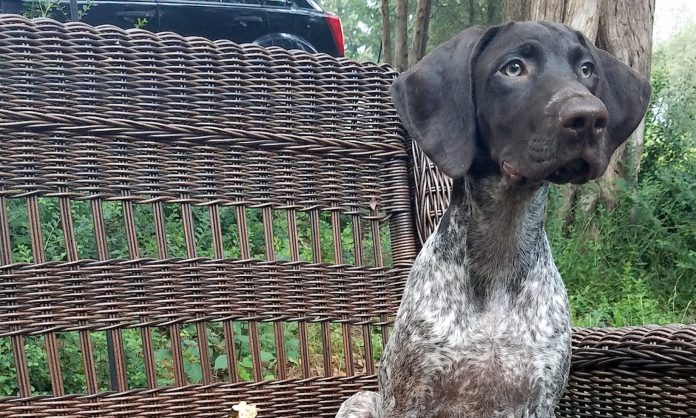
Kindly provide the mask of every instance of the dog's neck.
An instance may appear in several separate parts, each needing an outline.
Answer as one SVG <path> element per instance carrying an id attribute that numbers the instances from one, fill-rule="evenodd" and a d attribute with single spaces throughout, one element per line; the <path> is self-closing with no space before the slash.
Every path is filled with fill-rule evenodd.
<path id="1" fill-rule="evenodd" d="M 437 233 L 440 239 L 451 243 L 450 248 L 456 248 L 459 252 L 449 261 L 464 260 L 472 284 L 484 291 L 494 285 L 515 286 L 526 277 L 527 273 L 547 244 L 544 234 L 544 219 L 548 184 L 524 185 L 514 185 L 500 175 L 491 175 L 486 177 L 476 178 L 468 176 L 454 181 L 452 196 L 447 215 L 439 227 Z"/>

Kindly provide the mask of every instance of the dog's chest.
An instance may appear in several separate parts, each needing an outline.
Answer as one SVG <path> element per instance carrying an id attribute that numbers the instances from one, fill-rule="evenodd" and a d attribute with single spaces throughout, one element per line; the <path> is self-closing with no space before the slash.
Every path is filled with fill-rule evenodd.
<path id="1" fill-rule="evenodd" d="M 477 300 L 465 289 L 458 289 L 449 283 L 450 292 L 423 293 L 415 305 L 421 308 L 411 310 L 412 319 L 403 322 L 418 323 L 421 330 L 415 333 L 425 336 L 423 351 L 426 355 L 424 362 L 432 364 L 436 376 L 434 380 L 438 398 L 443 400 L 439 417 L 521 417 L 546 416 L 538 412 L 553 409 L 552 400 L 564 385 L 570 344 L 566 312 L 567 304 L 563 288 L 553 289 L 557 271 L 548 269 L 544 268 L 533 268 L 531 277 L 515 292 L 502 289 L 489 295 L 485 301 Z"/>
<path id="2" fill-rule="evenodd" d="M 524 325 L 520 324 L 520 318 L 510 312 L 504 313 L 495 308 L 480 315 L 474 323 L 463 332 L 449 334 L 456 337 L 443 344 L 443 349 L 451 359 L 451 366 L 444 369 L 441 377 L 445 416 L 468 416 L 476 417 L 491 416 L 524 416 L 525 412 L 536 407 L 540 397 L 545 390 L 544 373 L 559 367 L 557 354 L 547 349 L 556 343 L 547 337 L 540 338 Z"/>

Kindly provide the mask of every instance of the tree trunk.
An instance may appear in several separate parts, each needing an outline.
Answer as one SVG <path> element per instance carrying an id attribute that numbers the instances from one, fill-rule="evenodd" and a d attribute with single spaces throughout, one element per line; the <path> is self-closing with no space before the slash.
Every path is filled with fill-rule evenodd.
<path id="1" fill-rule="evenodd" d="M 476 22 L 475 15 L 475 9 L 476 11 L 475 5 L 475 1 L 473 0 L 468 0 L 468 16 L 469 26 L 473 26 Z"/>
<path id="2" fill-rule="evenodd" d="M 563 22 L 574 29 L 583 33 L 592 43 L 596 42 L 599 23 L 600 4 L 600 0 L 566 0 Z"/>
<path id="3" fill-rule="evenodd" d="M 381 39 L 383 55 L 384 58 L 383 61 L 391 65 L 395 65 L 394 64 L 391 40 L 391 25 L 390 21 L 389 0 L 381 0 L 381 8 L 382 30 Z"/>
<path id="4" fill-rule="evenodd" d="M 534 21 L 542 20 L 562 23 L 565 12 L 565 0 L 531 0 L 530 9 L 530 20 L 536 20 Z"/>
<path id="5" fill-rule="evenodd" d="M 70 12 L 71 20 L 77 22 L 75 21 L 79 21 L 79 15 L 78 4 L 77 0 L 70 0 Z"/>
<path id="6" fill-rule="evenodd" d="M 505 0 L 504 13 L 504 20 L 511 21 L 523 21 L 531 19 L 531 6 L 532 0 Z"/>
<path id="7" fill-rule="evenodd" d="M 408 0 L 397 0 L 396 19 L 396 34 L 395 57 L 395 66 L 398 71 L 405 71 L 408 67 L 408 36 L 407 32 L 408 18 Z"/>
<path id="8" fill-rule="evenodd" d="M 428 39 L 429 21 L 430 23 L 432 0 L 418 0 L 417 6 L 416 19 L 414 23 L 414 30 L 413 34 L 412 47 L 409 58 L 409 66 L 412 66 L 425 56 Z"/>
<path id="9" fill-rule="evenodd" d="M 654 20 L 655 0 L 603 0 L 601 6 L 597 43 L 601 47 L 644 76 L 649 77 L 651 64 L 652 42 L 652 32 Z M 611 207 L 614 203 L 614 192 L 617 180 L 622 177 L 633 184 L 637 179 L 643 150 L 644 138 L 644 120 L 626 143 L 616 151 L 603 178 L 600 180 L 601 196 Z"/>
<path id="10" fill-rule="evenodd" d="M 599 11 L 600 0 L 506 0 L 504 13 L 507 20 L 540 20 L 557 22 L 567 24 L 573 28 L 582 32 L 594 43 L 597 35 L 597 30 L 599 23 Z"/>

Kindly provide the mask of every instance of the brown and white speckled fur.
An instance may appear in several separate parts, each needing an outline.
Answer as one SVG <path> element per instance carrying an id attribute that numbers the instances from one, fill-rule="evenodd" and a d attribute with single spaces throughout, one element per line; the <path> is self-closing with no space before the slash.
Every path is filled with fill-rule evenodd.
<path id="1" fill-rule="evenodd" d="M 410 274 L 395 325 L 380 367 L 380 395 L 363 392 L 348 400 L 342 410 L 356 409 L 354 414 L 338 413 L 340 418 L 547 417 L 552 417 L 554 408 L 564 388 L 569 366 L 570 332 L 567 297 L 562 281 L 553 261 L 543 227 L 547 186 L 543 184 L 524 188 L 509 185 L 504 177 L 495 176 L 476 181 L 468 178 L 455 182 L 452 202 L 443 220 L 421 251 Z M 404 390 L 412 394 L 405 403 L 398 403 Z"/>
<path id="2" fill-rule="evenodd" d="M 383 417 L 545 417 L 553 415 L 553 409 L 564 387 L 569 365 L 570 335 L 567 298 L 561 278 L 553 262 L 543 227 L 547 186 L 523 188 L 508 185 L 504 178 L 495 176 L 477 181 L 468 178 L 455 183 L 455 193 L 448 213 L 435 234 L 426 243 L 412 270 L 397 320 L 396 328 L 380 372 L 385 402 L 393 412 Z M 422 405 L 390 405 L 391 393 L 402 389 L 394 386 L 407 379 L 394 377 L 393 373 L 408 373 L 419 378 L 423 388 L 432 387 L 432 399 L 413 400 Z M 410 364 L 403 350 L 426 357 Z M 400 351 L 396 363 L 390 359 L 395 348 Z M 421 366 L 422 370 L 411 370 L 414 363 Z"/>

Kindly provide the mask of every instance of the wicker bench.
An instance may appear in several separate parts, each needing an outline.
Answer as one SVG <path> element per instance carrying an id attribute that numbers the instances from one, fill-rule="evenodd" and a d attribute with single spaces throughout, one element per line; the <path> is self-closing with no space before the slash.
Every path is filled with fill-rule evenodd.
<path id="1" fill-rule="evenodd" d="M 343 399 L 358 389 L 376 387 L 375 371 L 411 261 L 446 206 L 449 185 L 410 143 L 391 105 L 387 89 L 395 73 L 386 66 L 195 38 L 39 20 L 0 15 L 0 347 L 9 347 L 0 353 L 0 417 L 226 417 L 239 400 L 257 404 L 263 417 L 333 417 Z M 557 415 L 565 417 L 696 417 L 696 326 L 677 326 L 574 330 L 573 376 Z M 77 358 L 78 374 L 67 359 Z"/>

